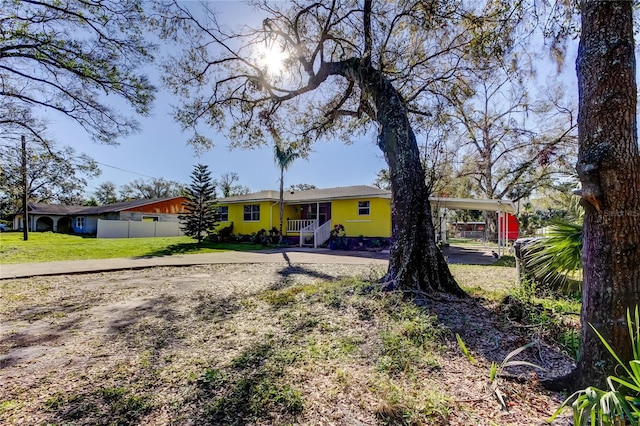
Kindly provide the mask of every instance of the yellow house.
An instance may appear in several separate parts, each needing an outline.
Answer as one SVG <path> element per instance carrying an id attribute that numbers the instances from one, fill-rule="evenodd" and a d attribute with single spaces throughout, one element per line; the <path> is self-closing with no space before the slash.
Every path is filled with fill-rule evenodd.
<path id="1" fill-rule="evenodd" d="M 300 243 L 308 243 L 317 246 L 323 244 L 329 239 L 331 230 L 338 225 L 342 225 L 349 237 L 366 237 L 387 238 L 391 237 L 391 192 L 369 186 L 354 186 L 298 191 L 285 191 L 284 196 L 283 225 L 283 236 L 296 238 L 300 238 Z M 267 231 L 273 228 L 278 229 L 280 224 L 279 191 L 268 190 L 255 193 L 224 198 L 218 201 L 220 229 L 233 223 L 233 234 L 249 234 L 256 233 L 263 229 Z"/>

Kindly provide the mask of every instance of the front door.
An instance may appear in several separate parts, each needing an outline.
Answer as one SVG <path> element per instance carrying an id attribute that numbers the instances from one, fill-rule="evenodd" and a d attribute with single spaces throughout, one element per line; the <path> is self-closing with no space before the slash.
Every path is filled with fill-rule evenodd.
<path id="1" fill-rule="evenodd" d="M 319 221 L 319 225 L 321 225 L 325 223 L 331 219 L 331 203 L 321 203 L 319 206 L 319 213 L 318 217 Z"/>
<path id="2" fill-rule="evenodd" d="M 316 204 L 318 203 L 312 203 L 305 205 L 301 206 L 301 219 L 319 219 L 319 226 L 325 223 L 331 219 L 331 202 Z"/>

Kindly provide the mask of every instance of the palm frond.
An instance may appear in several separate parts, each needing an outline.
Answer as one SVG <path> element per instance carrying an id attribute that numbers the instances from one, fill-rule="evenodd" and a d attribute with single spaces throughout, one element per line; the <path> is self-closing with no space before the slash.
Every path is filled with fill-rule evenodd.
<path id="1" fill-rule="evenodd" d="M 556 290 L 566 286 L 568 282 L 568 278 L 574 276 L 575 272 L 581 269 L 582 263 L 583 228 L 581 224 L 558 221 L 552 225 L 549 234 L 537 240 L 527 246 L 524 255 L 524 264 L 527 271 L 531 273 L 536 280 L 551 289 Z"/>

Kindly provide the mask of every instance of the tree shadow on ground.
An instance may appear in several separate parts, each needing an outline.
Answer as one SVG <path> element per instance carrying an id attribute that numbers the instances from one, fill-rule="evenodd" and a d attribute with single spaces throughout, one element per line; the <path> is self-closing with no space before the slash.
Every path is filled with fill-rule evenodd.
<path id="1" fill-rule="evenodd" d="M 286 251 L 282 251 L 283 259 L 287 262 L 287 266 L 277 272 L 282 276 L 285 281 L 289 278 L 294 275 L 303 275 L 314 278 L 331 281 L 336 280 L 341 278 L 341 277 L 328 274 L 314 270 L 310 268 L 305 267 L 300 264 L 292 264 L 292 263 Z"/>
<path id="2" fill-rule="evenodd" d="M 171 305 L 176 302 L 176 297 L 162 295 L 152 298 L 143 300 L 138 303 L 134 303 L 130 305 L 119 305 L 106 312 L 110 319 L 107 324 L 106 339 L 119 339 L 128 349 L 144 351 L 158 351 L 168 346 L 175 341 L 182 339 L 177 324 L 184 316 L 178 313 Z"/>
<path id="3" fill-rule="evenodd" d="M 208 321 L 219 322 L 227 319 L 242 309 L 241 300 L 247 296 L 235 296 L 221 297 L 214 293 L 210 293 L 203 291 L 200 291 L 191 296 L 195 304 L 193 311 L 197 318 L 202 321 Z"/>
<path id="4" fill-rule="evenodd" d="M 21 355 L 21 350 L 36 347 L 58 346 L 60 340 L 64 339 L 65 334 L 77 329 L 83 318 L 74 318 L 57 324 L 54 326 L 47 327 L 39 332 L 33 332 L 29 329 L 16 333 L 12 333 L 0 339 L 0 368 L 6 368 L 18 363 L 25 361 L 25 355 Z"/>
<path id="5" fill-rule="evenodd" d="M 495 309 L 489 309 L 481 303 L 481 299 L 471 298 L 461 299 L 446 295 L 432 298 L 426 297 L 419 303 L 432 314 L 437 316 L 438 322 L 453 334 L 459 334 L 467 348 L 474 354 L 499 364 L 514 350 L 532 342 L 537 344 L 517 355 L 519 360 L 525 360 L 541 367 L 546 370 L 533 369 L 529 367 L 517 367 L 510 369 L 511 373 L 529 377 L 534 371 L 540 379 L 561 375 L 569 372 L 573 367 L 573 360 L 555 344 L 541 339 L 537 329 L 528 324 L 521 323 L 509 318 L 507 313 L 502 311 L 503 305 L 499 304 Z"/>
<path id="6" fill-rule="evenodd" d="M 193 253 L 198 252 L 204 248 L 208 248 L 215 249 L 215 244 L 207 242 L 203 242 L 199 244 L 196 242 L 191 243 L 187 243 L 173 244 L 166 247 L 162 249 L 156 250 L 140 256 L 134 257 L 138 259 L 158 257 L 169 256 L 181 254 L 189 254 Z"/>
<path id="7" fill-rule="evenodd" d="M 129 305 L 122 305 L 109 312 L 113 317 L 106 325 L 105 339 L 131 355 L 119 364 L 105 366 L 100 376 L 83 386 L 50 396 L 43 404 L 42 413 L 45 421 L 54 424 L 60 423 L 105 425 L 110 424 L 132 425 L 141 423 L 152 409 L 164 380 L 157 377 L 156 367 L 171 364 L 165 357 L 172 347 L 184 345 L 190 327 L 197 327 L 199 323 L 226 322 L 233 323 L 234 315 L 243 308 L 241 301 L 248 295 L 235 295 L 221 298 L 214 293 L 200 291 L 190 295 L 192 308 L 179 314 L 171 305 L 177 300 L 173 297 L 160 296 Z M 212 358 L 202 366 L 201 374 L 188 381 L 188 390 L 180 398 L 183 408 L 174 420 L 178 423 L 244 425 L 255 424 L 257 420 L 271 419 L 274 412 L 279 418 L 271 424 L 280 424 L 280 420 L 285 419 L 287 423 L 293 423 L 303 407 L 301 395 L 282 380 L 286 364 L 279 357 L 280 348 L 287 343 L 283 340 L 268 337 L 255 340 L 234 357 L 224 362 L 225 366 L 218 368 L 219 360 Z M 147 383 L 142 388 L 138 383 Z M 196 321 L 187 326 L 189 320 Z"/>
<path id="8" fill-rule="evenodd" d="M 220 424 L 238 426 L 268 422 L 272 424 L 294 424 L 296 416 L 303 411 L 303 400 L 301 394 L 286 383 L 283 379 L 285 370 L 289 364 L 295 362 L 295 357 L 286 357 L 287 347 L 293 343 L 270 337 L 265 340 L 255 341 L 235 357 L 224 367 L 212 366 L 204 370 L 201 376 L 197 379 L 196 390 L 189 406 L 202 406 L 202 413 L 192 413 L 188 414 L 192 423 Z M 272 416 L 277 412 L 277 419 Z"/>
<path id="9" fill-rule="evenodd" d="M 83 294 L 56 299 L 46 304 L 33 306 L 19 311 L 15 311 L 8 313 L 13 321 L 25 321 L 31 323 L 52 315 L 64 316 L 69 314 L 87 310 L 101 300 L 99 297 L 93 297 Z"/>
<path id="10" fill-rule="evenodd" d="M 42 354 L 33 348 L 44 347 L 59 347 L 64 344 L 65 338 L 71 333 L 75 333 L 83 327 L 86 319 L 85 312 L 93 307 L 102 300 L 100 297 L 90 296 L 84 293 L 80 293 L 70 296 L 66 296 L 52 300 L 45 304 L 19 308 L 7 313 L 7 318 L 11 318 L 11 323 L 22 324 L 16 327 L 22 331 L 5 334 L 0 340 L 0 368 L 5 368 L 20 363 L 28 362 L 32 359 Z"/>
<path id="11" fill-rule="evenodd" d="M 173 244 L 161 249 L 155 250 L 143 255 L 134 258 L 139 259 L 158 257 L 169 256 L 183 254 L 191 254 L 200 252 L 204 249 L 223 251 L 262 251 L 268 247 L 259 244 L 237 243 L 225 243 L 213 242 L 205 240 L 200 243 L 196 241 L 188 243 Z"/>
<path id="12" fill-rule="evenodd" d="M 178 301 L 177 296 L 163 295 L 142 299 L 131 299 L 104 306 L 100 313 L 107 318 L 102 339 L 111 347 L 110 351 L 119 351 L 127 355 L 124 361 L 110 365 L 105 365 L 101 375 L 88 383 L 71 390 L 51 395 L 43 403 L 43 414 L 47 424 L 51 423 L 94 424 L 98 425 L 117 424 L 128 425 L 139 424 L 154 407 L 157 390 L 154 386 L 141 388 L 135 383 L 156 383 L 156 368 L 171 362 L 165 356 L 172 348 L 182 346 L 189 335 L 189 328 L 184 323 L 190 319 L 198 321 L 222 321 L 231 317 L 241 306 L 237 296 L 215 299 L 214 295 L 206 292 L 197 292 L 190 296 L 193 301 L 192 309 L 185 312 L 178 311 L 175 305 Z M 98 362 L 99 357 L 88 362 Z M 24 342 L 31 345 L 36 343 L 29 341 Z M 72 325 L 66 324 L 67 329 Z M 132 368 L 136 371 L 133 375 Z"/>
<path id="13" fill-rule="evenodd" d="M 148 412 L 153 409 L 152 394 L 122 386 L 93 386 L 85 388 L 80 391 L 57 392 L 49 396 L 43 403 L 45 411 L 43 416 L 46 424 L 80 424 L 103 425 L 137 425 Z"/>

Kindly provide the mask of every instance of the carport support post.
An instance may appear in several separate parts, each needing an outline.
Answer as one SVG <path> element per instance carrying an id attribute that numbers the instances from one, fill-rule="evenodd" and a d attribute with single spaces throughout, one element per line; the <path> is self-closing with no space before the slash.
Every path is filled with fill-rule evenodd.
<path id="1" fill-rule="evenodd" d="M 28 190 L 27 167 L 27 160 L 26 139 L 24 135 L 21 136 L 22 154 L 22 163 L 23 197 L 23 240 L 26 241 L 28 240 Z"/>
<path id="2" fill-rule="evenodd" d="M 498 257 L 501 257 L 501 244 L 502 246 L 501 237 L 501 224 L 502 212 L 498 210 L 498 216 L 497 231 Z"/>
<path id="3" fill-rule="evenodd" d="M 440 208 L 439 211 L 438 218 L 439 216 L 440 239 L 440 240 L 444 246 L 448 245 L 447 234 L 447 218 L 446 209 L 444 208 Z"/>

